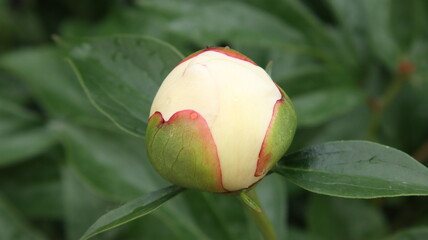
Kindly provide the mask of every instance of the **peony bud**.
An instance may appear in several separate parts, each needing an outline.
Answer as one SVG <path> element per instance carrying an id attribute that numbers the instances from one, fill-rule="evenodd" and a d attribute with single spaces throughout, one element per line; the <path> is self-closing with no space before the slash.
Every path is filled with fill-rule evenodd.
<path id="1" fill-rule="evenodd" d="M 152 104 L 146 136 L 146 141 L 149 157 L 156 170 L 169 181 L 183 187 L 214 192 L 231 192 L 249 188 L 260 180 L 285 153 L 293 138 L 296 126 L 296 115 L 290 100 L 282 89 L 276 85 L 265 71 L 244 55 L 227 47 L 225 48 L 208 48 L 189 56 L 176 66 L 163 82 Z"/>

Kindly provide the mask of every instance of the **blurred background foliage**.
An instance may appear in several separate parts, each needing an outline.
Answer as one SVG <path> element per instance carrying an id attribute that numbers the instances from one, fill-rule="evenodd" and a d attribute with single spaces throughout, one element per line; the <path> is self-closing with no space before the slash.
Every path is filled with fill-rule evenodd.
<path id="1" fill-rule="evenodd" d="M 426 165 L 428 156 L 428 2 L 420 0 L 356 0 L 111 0 L 0 0 L 0 240 L 29 239 L 78 239 L 100 215 L 138 196 L 168 185 L 152 169 L 145 154 L 144 140 L 124 133 L 90 104 L 75 75 L 52 39 L 62 44 L 70 39 L 121 34 L 144 35 L 158 38 L 175 46 L 186 55 L 207 46 L 229 46 L 242 52 L 263 66 L 273 61 L 272 77 L 286 91 L 293 101 L 298 115 L 298 129 L 291 151 L 317 143 L 332 140 L 365 139 L 392 146 L 408 153 Z M 407 197 L 366 200 L 344 199 L 313 194 L 287 183 L 279 176 L 269 176 L 257 187 L 264 207 L 275 224 L 280 239 L 300 240 L 362 239 L 428 239 L 428 201 L 426 197 Z M 153 214 L 102 235 L 98 239 L 259 239 L 256 228 L 234 197 L 187 191 Z"/>

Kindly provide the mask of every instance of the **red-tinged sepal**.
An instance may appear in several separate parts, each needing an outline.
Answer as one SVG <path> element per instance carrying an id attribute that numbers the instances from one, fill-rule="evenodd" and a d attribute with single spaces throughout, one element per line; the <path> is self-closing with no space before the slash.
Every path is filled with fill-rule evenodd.
<path id="1" fill-rule="evenodd" d="M 164 121 L 162 114 L 160 112 L 156 112 L 150 117 L 146 134 L 146 142 L 148 154 L 153 165 L 160 175 L 171 182 L 182 187 L 212 192 L 226 192 L 222 184 L 222 180 L 220 164 L 215 143 L 210 130 L 205 119 L 198 113 L 192 110 L 185 110 L 175 113 L 168 121 Z"/>
<path id="2" fill-rule="evenodd" d="M 278 85 L 282 98 L 277 101 L 274 107 L 272 118 L 265 136 L 259 155 L 255 176 L 257 177 L 265 175 L 285 153 L 289 147 L 293 139 L 296 127 L 297 121 L 295 112 L 291 102 L 283 90 Z"/>
<path id="3" fill-rule="evenodd" d="M 257 65 L 256 63 L 246 56 L 241 53 L 226 46 L 227 47 L 208 47 L 202 50 L 196 52 L 190 55 L 181 61 L 180 63 L 184 62 L 197 56 L 203 53 L 208 51 L 212 51 L 224 54 L 230 57 L 232 57 L 238 59 Z"/>

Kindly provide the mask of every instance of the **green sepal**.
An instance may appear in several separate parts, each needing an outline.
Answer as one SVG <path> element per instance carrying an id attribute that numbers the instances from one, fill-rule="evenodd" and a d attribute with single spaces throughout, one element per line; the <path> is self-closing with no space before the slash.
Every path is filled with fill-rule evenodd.
<path id="1" fill-rule="evenodd" d="M 146 142 L 148 154 L 152 164 L 161 176 L 173 183 L 182 187 L 212 192 L 226 192 L 222 185 L 221 170 L 217 154 L 217 150 L 209 128 L 204 118 L 196 112 L 191 110 L 184 110 L 174 114 L 166 123 L 159 112 L 155 113 L 149 120 L 146 135 Z"/>
<path id="2" fill-rule="evenodd" d="M 281 92 L 282 98 L 278 100 L 274 107 L 272 119 L 263 142 L 261 151 L 259 155 L 259 159 L 255 176 L 261 176 L 267 173 L 286 152 L 290 145 L 293 139 L 297 125 L 297 119 L 295 111 L 290 99 L 282 89 L 278 87 Z"/>
<path id="3" fill-rule="evenodd" d="M 247 195 L 246 191 L 241 191 L 239 195 L 240 198 L 242 202 L 246 204 L 248 207 L 257 212 L 262 212 L 262 209 L 257 202 L 253 200 L 250 196 Z"/>

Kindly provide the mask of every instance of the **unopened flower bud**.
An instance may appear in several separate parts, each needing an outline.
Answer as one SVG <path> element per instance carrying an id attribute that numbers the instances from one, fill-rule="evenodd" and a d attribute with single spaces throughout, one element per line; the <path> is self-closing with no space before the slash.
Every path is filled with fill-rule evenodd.
<path id="1" fill-rule="evenodd" d="M 293 138 L 296 126 L 296 115 L 290 100 L 282 89 L 277 86 L 265 71 L 244 55 L 227 47 L 225 48 L 208 48 L 191 55 L 176 66 L 163 82 L 152 104 L 146 135 L 146 144 L 150 160 L 157 171 L 169 181 L 183 187 L 213 192 L 231 192 L 249 188 L 260 180 L 285 153 Z"/>

